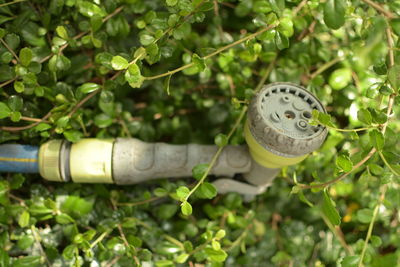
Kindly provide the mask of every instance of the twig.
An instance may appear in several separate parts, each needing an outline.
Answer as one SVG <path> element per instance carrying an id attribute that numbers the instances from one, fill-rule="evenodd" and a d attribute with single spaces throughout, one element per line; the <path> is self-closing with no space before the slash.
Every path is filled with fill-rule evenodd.
<path id="1" fill-rule="evenodd" d="M 400 174 L 395 171 L 390 164 L 389 164 L 381 151 L 378 151 L 378 153 L 380 156 L 385 165 L 397 176 L 400 176 Z"/>
<path id="2" fill-rule="evenodd" d="M 11 2 L 0 4 L 0 7 L 2 7 L 14 4 L 21 2 L 24 2 L 28 0 L 16 0 Z"/>
<path id="3" fill-rule="evenodd" d="M 306 5 L 308 0 L 302 0 L 304 1 L 300 2 L 299 6 L 298 4 L 297 7 L 293 10 L 292 15 L 294 18 L 300 10 Z"/>
<path id="4" fill-rule="evenodd" d="M 115 257 L 110 261 L 110 262 L 105 265 L 105 267 L 109 267 L 114 266 L 114 264 L 123 256 L 119 255 Z"/>
<path id="5" fill-rule="evenodd" d="M 35 240 L 38 245 L 40 251 L 46 262 L 47 266 L 49 266 L 50 267 L 51 265 L 43 248 L 41 244 L 41 239 L 39 234 L 36 230 L 36 228 L 33 224 L 31 227 L 32 234 Z"/>
<path id="6" fill-rule="evenodd" d="M 17 79 L 15 78 L 12 79 L 7 81 L 1 84 L 0 83 L 0 88 L 1 88 L 15 81 Z"/>
<path id="7" fill-rule="evenodd" d="M 4 38 L 0 38 L 0 42 L 5 46 L 18 62 L 20 62 L 20 59 L 19 58 L 13 50 L 3 39 Z"/>
<path id="8" fill-rule="evenodd" d="M 385 16 L 390 19 L 396 18 L 396 16 L 392 13 L 391 12 L 386 10 L 380 5 L 370 0 L 361 0 L 366 3 L 381 13 Z"/>
<path id="9" fill-rule="evenodd" d="M 120 6 L 111 13 L 105 17 L 102 21 L 103 23 L 107 21 L 119 13 L 123 10 L 123 6 Z M 72 39 L 76 40 L 84 36 L 90 32 L 88 31 L 84 31 L 86 32 L 82 32 L 73 37 Z M 38 62 L 43 63 L 56 54 L 52 53 L 51 54 L 45 57 Z M 59 52 L 60 53 L 62 53 L 69 45 L 69 43 L 67 43 L 60 47 Z"/>
<path id="10" fill-rule="evenodd" d="M 276 63 L 277 57 L 276 55 L 275 57 L 270 63 L 267 68 L 267 69 L 257 85 L 254 91 L 257 93 L 263 86 L 268 78 L 272 70 Z"/>
<path id="11" fill-rule="evenodd" d="M 0 127 L 0 130 L 14 132 L 25 130 L 32 128 L 43 122 L 45 122 L 51 115 L 52 114 L 51 111 L 47 113 L 41 120 L 26 126 L 17 127 L 9 126 L 4 126 Z"/>
<path id="12" fill-rule="evenodd" d="M 68 115 L 70 117 L 85 103 L 93 97 L 102 90 L 100 89 L 98 89 L 94 91 L 81 100 L 71 111 Z"/>
<path id="13" fill-rule="evenodd" d="M 207 177 L 209 173 L 214 166 L 219 156 L 224 148 L 224 146 L 220 146 L 214 155 L 205 172 L 201 178 L 197 183 L 190 191 L 187 195 L 182 202 L 183 203 L 189 199 L 189 198 L 197 189 L 204 181 Z M 235 123 L 235 124 L 229 133 L 227 137 L 227 140 L 231 139 L 230 138 L 236 130 L 247 111 L 247 106 L 244 106 L 238 118 Z"/>
<path id="14" fill-rule="evenodd" d="M 41 122 L 48 123 L 48 121 L 42 119 L 34 118 L 23 116 L 21 116 L 20 120 L 30 121 L 32 122 L 36 122 L 43 123 Z"/>
<path id="15" fill-rule="evenodd" d="M 355 165 L 353 166 L 352 170 L 334 179 L 324 183 L 307 185 L 305 184 L 296 184 L 299 186 L 304 189 L 323 188 L 330 185 L 335 183 L 345 178 L 350 174 L 360 167 L 368 160 L 373 156 L 376 151 L 376 150 L 374 147 L 367 155 L 366 157 L 365 157 L 361 160 Z"/>
<path id="16" fill-rule="evenodd" d="M 332 225 L 332 224 L 322 212 L 321 215 L 321 216 L 323 220 L 328 227 L 339 241 L 342 246 L 346 251 L 348 255 L 354 255 L 354 251 L 353 250 L 347 243 L 344 238 L 343 232 L 342 231 L 340 227 Z"/>
<path id="17" fill-rule="evenodd" d="M 261 34 L 276 27 L 277 26 L 276 24 L 272 24 L 254 33 L 240 39 L 232 43 L 218 49 L 212 53 L 201 58 L 205 60 L 212 57 L 228 49 L 244 42 L 248 40 L 252 39 Z M 171 71 L 169 71 L 165 73 L 153 76 L 144 77 L 145 80 L 152 80 L 171 75 L 191 67 L 195 64 L 192 62 L 185 65 Z"/>
<path id="18" fill-rule="evenodd" d="M 372 127 L 367 127 L 352 129 L 343 129 L 330 126 L 325 125 L 326 128 L 337 131 L 342 132 L 356 132 L 369 130 L 375 128 L 377 127 L 370 126 Z"/>
<path id="19" fill-rule="evenodd" d="M 378 204 L 375 207 L 371 221 L 369 225 L 367 235 L 365 239 L 363 248 L 360 256 L 360 260 L 358 266 L 359 267 L 363 266 L 363 261 L 370 238 L 371 238 L 373 227 L 378 214 L 379 209 L 382 204 L 384 200 L 388 185 L 386 184 L 382 186 Z"/>
<path id="20" fill-rule="evenodd" d="M 107 236 L 110 232 L 108 231 L 104 232 L 94 241 L 94 242 L 90 244 L 90 248 L 93 248 Z"/>
<path id="21" fill-rule="evenodd" d="M 310 80 L 314 79 L 315 77 L 323 72 L 329 68 L 343 59 L 342 57 L 338 57 L 328 62 L 323 65 L 310 75 Z"/>
<path id="22" fill-rule="evenodd" d="M 129 203 L 116 203 L 117 206 L 127 206 L 131 207 L 133 206 L 137 206 L 149 203 L 162 198 L 164 197 L 155 197 L 141 201 L 131 203 L 127 202 Z"/>

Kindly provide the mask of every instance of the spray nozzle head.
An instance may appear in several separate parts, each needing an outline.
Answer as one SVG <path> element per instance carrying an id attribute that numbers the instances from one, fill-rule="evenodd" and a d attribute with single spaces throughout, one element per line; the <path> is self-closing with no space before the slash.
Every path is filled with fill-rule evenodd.
<path id="1" fill-rule="evenodd" d="M 319 111 L 325 113 L 325 109 L 317 98 L 303 87 L 290 83 L 278 82 L 280 83 L 273 83 L 263 87 L 253 98 L 249 106 L 248 119 L 246 125 L 246 140 L 250 148 L 250 152 L 255 160 L 262 165 L 269 167 L 274 166 L 278 168 L 296 163 L 305 158 L 307 154 L 319 148 L 325 139 L 327 132 L 326 128 L 322 126 L 314 126 L 309 124 L 314 109 Z M 274 164 L 262 164 L 264 158 L 271 158 L 271 156 L 276 157 Z"/>

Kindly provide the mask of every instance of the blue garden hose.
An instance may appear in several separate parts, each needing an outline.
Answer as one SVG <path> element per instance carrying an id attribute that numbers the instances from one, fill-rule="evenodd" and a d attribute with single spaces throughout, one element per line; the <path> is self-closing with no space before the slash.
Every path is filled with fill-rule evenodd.
<path id="1" fill-rule="evenodd" d="M 39 147 L 35 146 L 24 145 L 12 144 L 4 144 L 0 146 L 0 172 L 29 173 L 39 173 L 38 156 Z"/>

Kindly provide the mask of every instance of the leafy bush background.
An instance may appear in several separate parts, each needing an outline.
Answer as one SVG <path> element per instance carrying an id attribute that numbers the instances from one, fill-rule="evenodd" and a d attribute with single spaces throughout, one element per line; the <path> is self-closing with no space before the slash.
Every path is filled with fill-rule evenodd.
<path id="1" fill-rule="evenodd" d="M 193 214 L 187 217 L 180 212 L 176 189 L 180 186 L 194 186 L 195 180 L 160 180 L 143 185 L 128 186 L 61 184 L 44 181 L 38 175 L 2 174 L 0 185 L 0 266 L 81 266 L 132 266 L 149 263 L 160 266 L 205 264 L 211 266 L 334 266 L 394 266 L 399 264 L 399 178 L 398 109 L 399 65 L 395 64 L 398 57 L 398 36 L 400 32 L 399 1 L 343 0 L 311 1 L 281 0 L 261 1 L 153 0 L 99 1 L 65 0 L 0 2 L 0 96 L 0 142 L 40 145 L 52 138 L 65 138 L 74 142 L 84 137 L 136 137 L 146 141 L 161 141 L 179 144 L 192 143 L 213 143 L 215 135 L 231 131 L 239 115 L 255 91 L 267 82 L 288 81 L 304 85 L 321 99 L 331 116 L 314 114 L 314 120 L 332 129 L 323 147 L 297 166 L 286 168 L 266 193 L 246 204 L 238 194 L 219 195 L 211 200 L 201 200 L 201 193 L 192 197 Z M 228 141 L 232 144 L 244 144 L 241 123 Z"/>

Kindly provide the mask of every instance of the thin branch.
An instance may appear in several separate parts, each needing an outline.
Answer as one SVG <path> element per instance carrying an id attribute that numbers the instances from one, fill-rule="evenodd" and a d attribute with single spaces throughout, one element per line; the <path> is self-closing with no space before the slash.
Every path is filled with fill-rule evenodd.
<path id="1" fill-rule="evenodd" d="M 323 220 L 328 227 L 334 235 L 339 241 L 342 246 L 346 251 L 348 255 L 354 255 L 354 251 L 353 250 L 347 243 L 345 239 L 342 231 L 340 227 L 338 226 L 334 226 L 322 212 L 321 215 L 321 216 Z"/>
<path id="2" fill-rule="evenodd" d="M 3 39 L 4 38 L 0 38 L 0 42 L 5 46 L 18 62 L 20 62 L 20 59 L 19 58 L 14 51 Z"/>
<path id="3" fill-rule="evenodd" d="M 122 11 L 124 6 L 120 6 L 111 13 L 105 17 L 102 21 L 103 23 L 107 21 Z M 86 32 L 82 32 L 73 37 L 72 39 L 76 40 L 79 39 L 89 33 L 89 31 L 84 31 Z M 56 54 L 52 53 L 51 54 L 45 57 L 38 62 L 43 63 Z M 69 43 L 67 43 L 60 47 L 59 52 L 60 53 L 62 53 L 69 45 Z"/>
<path id="4" fill-rule="evenodd" d="M 117 206 L 127 206 L 131 207 L 133 206 L 137 206 L 149 203 L 162 198 L 164 197 L 154 197 L 152 198 L 141 201 L 134 202 L 130 203 L 129 202 L 123 203 L 116 203 Z"/>
<path id="5" fill-rule="evenodd" d="M 190 191 L 187 196 L 186 196 L 182 202 L 183 203 L 189 199 L 189 198 L 205 180 L 207 177 L 209 173 L 214 166 L 219 156 L 224 148 L 224 146 L 220 146 L 210 162 L 207 169 L 201 178 L 197 183 Z M 247 106 L 244 106 L 238 118 L 235 123 L 235 124 L 229 133 L 227 137 L 228 141 L 236 130 L 247 111 Z"/>
<path id="6" fill-rule="evenodd" d="M 98 93 L 102 90 L 100 89 L 98 89 L 94 91 L 88 95 L 79 102 L 78 103 L 71 111 L 68 115 L 70 117 L 84 104 L 88 101 Z"/>
<path id="7" fill-rule="evenodd" d="M 296 184 L 299 186 L 304 189 L 323 188 L 344 179 L 345 178 L 350 174 L 360 167 L 368 160 L 373 156 L 376 151 L 376 150 L 374 147 L 367 155 L 366 157 L 365 157 L 361 160 L 355 165 L 353 166 L 352 170 L 334 179 L 324 183 L 307 185 L 305 184 Z"/>
<path id="8" fill-rule="evenodd" d="M 299 6 L 298 4 L 297 7 L 293 10 L 292 15 L 294 18 L 300 10 L 306 5 L 308 0 L 302 0 L 304 1 L 300 2 Z"/>
<path id="9" fill-rule="evenodd" d="M 389 19 L 397 18 L 396 17 L 393 13 L 392 13 L 383 8 L 382 6 L 377 3 L 374 2 L 370 0 L 361 0 L 366 3 L 378 11 Z"/>
<path id="10" fill-rule="evenodd" d="M 244 42 L 254 38 L 263 33 L 276 27 L 277 26 L 276 24 L 272 24 L 254 33 L 240 39 L 232 43 L 218 49 L 212 53 L 201 58 L 205 60 L 212 57 L 226 50 Z M 171 71 L 169 71 L 165 73 L 153 76 L 145 77 L 143 78 L 146 80 L 152 80 L 171 75 L 191 67 L 195 64 L 192 62 L 185 65 Z"/>
<path id="11" fill-rule="evenodd" d="M 400 174 L 396 172 L 388 162 L 381 151 L 378 151 L 378 153 L 380 156 L 382 160 L 385 164 L 393 173 L 394 174 L 397 176 L 400 176 Z"/>
<path id="12" fill-rule="evenodd" d="M 110 232 L 108 231 L 104 232 L 94 241 L 94 242 L 90 244 L 90 248 L 93 248 L 107 236 Z"/>
<path id="13" fill-rule="evenodd" d="M 43 122 L 45 122 L 51 115 L 52 114 L 51 111 L 47 113 L 41 120 L 26 126 L 17 127 L 9 126 L 4 126 L 0 127 L 0 130 L 14 132 L 25 130 L 32 128 Z"/>
<path id="14" fill-rule="evenodd" d="M 323 72 L 329 68 L 343 59 L 342 57 L 338 57 L 324 64 L 314 72 L 310 75 L 310 80 L 314 79 L 315 77 Z"/>
<path id="15" fill-rule="evenodd" d="M 262 88 L 269 76 L 272 70 L 276 63 L 277 57 L 277 55 L 270 63 L 267 68 L 267 69 L 257 85 L 254 91 L 257 92 Z"/>
<path id="16" fill-rule="evenodd" d="M 21 116 L 20 120 L 28 121 L 32 122 L 36 122 L 43 123 L 41 122 L 48 123 L 48 121 L 42 119 L 34 118 L 23 116 Z"/>
<path id="17" fill-rule="evenodd" d="M 28 0 L 16 0 L 11 2 L 0 4 L 0 7 L 2 7 L 14 4 L 21 2 L 24 2 Z"/>
<path id="18" fill-rule="evenodd" d="M 394 42 L 392 36 L 392 30 L 390 26 L 388 26 L 387 28 L 386 26 L 386 31 L 387 41 L 389 49 L 388 53 L 389 55 L 389 60 L 390 66 L 394 66 L 395 65 L 394 52 L 394 48 L 393 50 L 394 44 Z"/>
<path id="19" fill-rule="evenodd" d="M 387 184 L 386 184 L 382 186 L 378 204 L 376 206 L 373 212 L 373 215 L 370 223 L 368 229 L 367 235 L 365 239 L 364 244 L 360 258 L 360 260 L 358 266 L 358 267 L 362 267 L 363 265 L 363 261 L 370 238 L 371 238 L 373 227 L 379 211 L 379 209 L 383 202 L 385 198 L 385 196 L 388 186 Z"/>
<path id="20" fill-rule="evenodd" d="M 377 127 L 370 126 L 372 127 L 367 127 L 352 129 L 343 129 L 330 126 L 325 125 L 326 128 L 337 131 L 342 132 L 355 132 L 364 131 L 376 128 Z"/>
<path id="21" fill-rule="evenodd" d="M 45 260 L 47 265 L 48 266 L 50 267 L 51 265 L 44 250 L 42 245 L 41 244 L 41 238 L 39 234 L 36 230 L 36 228 L 33 224 L 31 227 L 32 234 L 36 242 L 37 243 L 41 254 Z"/>
<path id="22" fill-rule="evenodd" d="M 7 81 L 1 84 L 0 83 L 0 88 L 2 88 L 7 85 L 15 81 L 17 79 L 15 78 L 12 79 Z"/>

